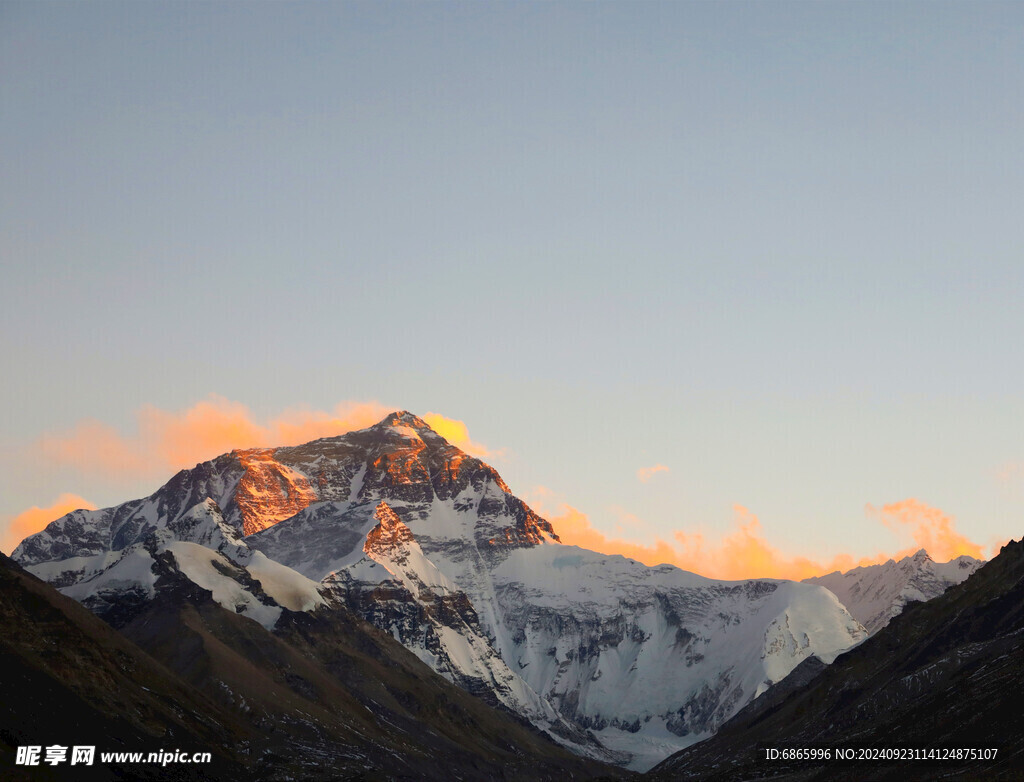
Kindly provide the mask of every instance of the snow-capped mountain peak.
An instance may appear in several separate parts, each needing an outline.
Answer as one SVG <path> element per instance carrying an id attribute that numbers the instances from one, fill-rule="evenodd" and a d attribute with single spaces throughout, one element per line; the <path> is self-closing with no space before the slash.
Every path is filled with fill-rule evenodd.
<path id="1" fill-rule="evenodd" d="M 805 582 L 823 586 L 833 592 L 856 619 L 872 634 L 883 627 L 911 601 L 926 601 L 938 596 L 951 586 L 965 580 L 985 562 L 964 555 L 945 563 L 936 563 L 923 548 L 913 554 L 896 561 L 891 559 L 882 564 L 858 567 L 844 573 L 838 571 L 821 576 L 805 579 Z"/>
<path id="2" fill-rule="evenodd" d="M 421 418 L 408 411 L 403 410 L 391 413 L 371 428 L 377 429 L 390 428 L 411 428 L 419 434 L 424 433 L 430 433 L 438 436 L 436 432 Z"/>

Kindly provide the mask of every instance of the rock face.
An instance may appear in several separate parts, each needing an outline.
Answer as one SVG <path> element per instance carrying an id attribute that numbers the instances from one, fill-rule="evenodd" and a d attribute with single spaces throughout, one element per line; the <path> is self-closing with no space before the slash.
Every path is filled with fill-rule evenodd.
<path id="1" fill-rule="evenodd" d="M 239 481 L 234 497 L 241 519 L 244 534 L 251 534 L 267 528 L 296 514 L 318 498 L 305 476 L 276 461 L 270 448 L 234 452 L 245 471 Z"/>
<path id="2" fill-rule="evenodd" d="M 765 580 L 720 583 L 668 566 L 649 568 L 630 560 L 561 545 L 551 525 L 515 496 L 493 468 L 453 447 L 416 416 L 401 411 L 364 430 L 295 447 L 234 452 L 181 472 L 151 497 L 101 511 L 75 511 L 23 542 L 14 555 L 21 563 L 101 613 L 118 609 L 118 592 L 137 605 L 153 598 L 160 562 L 171 562 L 224 606 L 272 629 L 292 605 L 342 604 L 393 636 L 424 662 L 451 681 L 526 718 L 578 752 L 642 768 L 710 734 L 749 701 L 813 654 L 827 661 L 867 635 L 829 591 L 818 586 Z"/>
<path id="3" fill-rule="evenodd" d="M 873 635 L 902 611 L 908 602 L 932 600 L 954 585 L 961 583 L 985 563 L 969 556 L 962 556 L 945 563 L 935 563 L 923 548 L 914 554 L 899 561 L 890 560 L 884 564 L 855 568 L 845 573 L 835 572 L 823 576 L 805 579 L 805 582 L 823 586 L 833 592 L 856 619 Z"/>

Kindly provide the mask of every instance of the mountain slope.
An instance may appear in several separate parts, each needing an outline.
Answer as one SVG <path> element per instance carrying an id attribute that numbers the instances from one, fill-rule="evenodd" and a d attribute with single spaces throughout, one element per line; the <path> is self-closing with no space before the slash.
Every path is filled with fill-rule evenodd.
<path id="1" fill-rule="evenodd" d="M 945 563 L 935 563 L 923 548 L 914 554 L 899 561 L 890 560 L 883 564 L 855 568 L 844 573 L 835 572 L 803 581 L 823 586 L 833 592 L 856 619 L 872 634 L 876 632 L 902 611 L 908 602 L 930 600 L 946 591 L 949 587 L 962 582 L 983 565 L 982 561 L 964 555 Z"/>
<path id="2" fill-rule="evenodd" d="M 1012 542 L 970 578 L 928 602 L 910 604 L 887 627 L 813 676 L 804 687 L 755 701 L 725 725 L 714 738 L 671 757 L 649 773 L 652 779 L 678 780 L 817 779 L 929 780 L 938 778 L 971 779 L 1020 779 L 1024 763 L 1024 658 L 1021 654 L 1021 637 L 1024 632 L 1024 542 Z M 817 762 L 766 761 L 764 749 L 769 748 L 966 748 L 999 750 L 994 760 L 949 760 Z"/>
<path id="3" fill-rule="evenodd" d="M 75 511 L 23 542 L 14 555 L 27 567 L 111 620 L 139 610 L 155 598 L 155 580 L 165 560 L 212 594 L 216 603 L 273 629 L 292 610 L 314 610 L 322 601 L 345 606 L 400 641 L 422 661 L 462 688 L 520 715 L 580 753 L 644 768 L 675 750 L 709 735 L 748 701 L 813 654 L 826 660 L 865 637 L 865 631 L 828 591 L 817 586 L 773 581 L 718 582 L 670 567 L 649 568 L 632 561 L 561 545 L 550 525 L 514 495 L 493 468 L 453 447 L 414 415 L 401 411 L 364 430 L 295 447 L 232 452 L 178 474 L 150 497 L 101 511 Z"/>
<path id="4" fill-rule="evenodd" d="M 122 623 L 123 635 L 3 557 L 0 561 L 0 658 L 3 662 L 4 697 L 0 706 L 0 763 L 5 779 L 182 779 L 251 780 L 292 778 L 425 780 L 434 779 L 584 779 L 614 775 L 614 771 L 572 755 L 513 717 L 496 711 L 438 677 L 393 640 L 339 608 L 320 606 L 313 612 L 282 611 L 281 631 L 275 636 L 257 622 L 223 608 L 165 557 L 161 559 L 154 598 L 113 616 Z M 212 753 L 211 765 L 148 767 L 144 764 L 103 765 L 98 756 L 94 767 L 15 767 L 13 750 L 20 745 L 95 745 L 98 752 L 184 750 Z"/>
<path id="5" fill-rule="evenodd" d="M 214 696 L 223 708 L 244 713 L 246 720 L 266 735 L 252 749 L 272 769 L 284 769 L 303 778 L 331 780 L 346 775 L 379 774 L 388 779 L 549 779 L 606 777 L 614 771 L 570 754 L 509 714 L 495 710 L 436 675 L 390 637 L 360 621 L 340 606 L 320 605 L 312 612 L 282 610 L 273 634 L 257 622 L 229 611 L 181 572 L 162 575 L 155 598 L 121 626 L 122 632 L 189 682 Z"/>
<path id="6" fill-rule="evenodd" d="M 180 679 L 73 600 L 63 596 L 0 553 L 0 668 L 4 694 L 0 701 L 0 765 L 5 779 L 63 779 L 100 780 L 130 777 L 141 779 L 242 779 L 245 775 L 244 758 L 237 753 L 238 742 L 246 735 L 242 726 L 208 697 Z M 143 765 L 71 766 L 32 768 L 14 766 L 14 751 L 17 746 L 94 745 L 98 751 L 153 751 L 183 749 L 213 753 L 212 765 L 153 767 Z"/>

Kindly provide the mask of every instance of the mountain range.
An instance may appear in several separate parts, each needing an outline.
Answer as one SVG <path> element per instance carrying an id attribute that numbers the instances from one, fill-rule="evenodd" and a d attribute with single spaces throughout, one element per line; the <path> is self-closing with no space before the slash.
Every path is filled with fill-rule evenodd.
<path id="1" fill-rule="evenodd" d="M 935 563 L 925 550 L 921 549 L 914 554 L 897 561 L 891 559 L 883 564 L 858 567 L 844 573 L 836 572 L 803 580 L 804 582 L 821 585 L 833 592 L 856 619 L 873 635 L 902 611 L 908 602 L 930 600 L 944 593 L 949 587 L 961 583 L 976 571 L 984 562 L 964 554 L 946 563 Z"/>
<path id="2" fill-rule="evenodd" d="M 22 542 L 12 556 L 24 568 L 93 611 L 192 686 L 219 697 L 222 708 L 275 710 L 299 697 L 321 705 L 345 667 L 336 662 L 357 628 L 379 649 L 392 640 L 409 659 L 436 673 L 494 713 L 522 722 L 596 764 L 586 774 L 607 762 L 640 770 L 716 732 L 723 723 L 809 658 L 830 662 L 869 635 L 831 591 L 815 584 L 765 579 L 715 581 L 665 565 L 654 567 L 561 544 L 553 527 L 514 495 L 492 467 L 454 447 L 417 417 L 403 410 L 364 430 L 297 446 L 234 451 L 180 472 L 150 496 L 105 509 L 73 511 Z M 289 736 L 317 758 L 313 739 L 338 715 L 320 712 L 317 718 L 283 717 Z M 246 687 L 249 665 L 283 690 Z M 359 692 L 349 702 L 374 703 L 401 715 L 396 706 Z M 398 698 L 410 719 L 410 697 Z M 492 745 L 479 749 L 493 763 Z M 384 658 L 400 657 L 389 645 Z M 318 670 L 301 672 L 314 659 Z"/>

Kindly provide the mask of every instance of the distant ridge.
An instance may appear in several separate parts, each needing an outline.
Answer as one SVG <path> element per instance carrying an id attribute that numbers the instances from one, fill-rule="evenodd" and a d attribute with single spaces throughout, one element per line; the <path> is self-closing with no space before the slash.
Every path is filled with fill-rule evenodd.
<path id="1" fill-rule="evenodd" d="M 835 594 L 854 617 L 872 634 L 882 628 L 910 602 L 931 600 L 946 591 L 949 587 L 962 582 L 983 565 L 983 561 L 964 555 L 945 563 L 935 563 L 925 550 L 921 549 L 914 554 L 898 561 L 890 560 L 882 564 L 854 568 L 844 573 L 836 572 L 821 576 L 804 579 L 805 583 L 811 583 L 826 587 Z"/>
<path id="2" fill-rule="evenodd" d="M 977 570 L 970 578 L 928 602 L 912 603 L 875 635 L 824 668 L 804 686 L 783 695 L 764 704 L 754 701 L 721 728 L 716 736 L 669 758 L 647 774 L 651 780 L 705 780 L 719 782 L 757 779 L 786 780 L 931 780 L 940 779 L 987 780 L 1019 780 L 1024 778 L 1024 660 L 1020 639 L 1024 631 L 1024 541 L 1008 543 L 993 560 Z M 767 761 L 764 748 L 959 749 L 996 750 L 994 759 L 831 761 Z"/>

